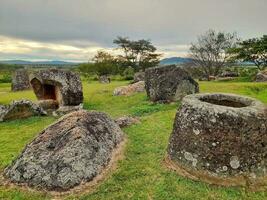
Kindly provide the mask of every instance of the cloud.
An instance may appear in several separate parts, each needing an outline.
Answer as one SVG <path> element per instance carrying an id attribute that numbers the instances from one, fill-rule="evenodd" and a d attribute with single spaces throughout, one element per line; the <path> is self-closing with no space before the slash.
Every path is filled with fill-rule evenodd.
<path id="1" fill-rule="evenodd" d="M 80 61 L 84 62 L 92 59 L 93 56 L 100 50 L 104 50 L 112 54 L 116 55 L 122 53 L 114 48 L 106 47 L 99 45 L 94 45 L 86 46 L 88 45 L 83 46 L 78 41 L 76 45 L 67 45 L 66 43 L 62 44 L 58 43 L 40 42 L 22 39 L 13 38 L 2 36 L 0 36 L 0 52 L 2 52 L 0 55 L 0 59 L 30 59 L 41 60 L 45 59 L 50 60 L 56 60 L 61 59 L 59 60 L 74 61 Z M 164 57 L 177 56 L 185 56 L 188 49 L 188 45 L 171 45 L 169 46 L 159 46 L 158 51 L 163 54 Z"/>
<path id="2" fill-rule="evenodd" d="M 54 58 L 54 53 L 60 56 L 69 55 L 74 56 L 73 59 L 85 59 L 86 48 L 90 52 L 94 47 L 107 48 L 115 47 L 112 42 L 117 35 L 128 36 L 133 39 L 138 39 L 142 38 L 149 39 L 160 49 L 171 49 L 166 51 L 166 55 L 172 54 L 179 55 L 185 54 L 186 48 L 181 51 L 182 46 L 190 44 L 200 34 L 211 28 L 231 32 L 236 31 L 243 38 L 257 37 L 267 33 L 266 19 L 267 17 L 267 0 L 203 0 L 199 1 L 195 0 L 86 0 L 56 0 L 52 1 L 42 0 L 1 0 L 0 5 L 0 35 L 9 38 L 15 38 L 18 40 L 28 41 L 26 47 L 20 46 L 18 49 L 28 55 L 26 52 L 35 52 L 31 55 L 41 57 L 45 55 L 49 58 Z M 14 47 L 10 46 L 5 53 L 0 52 L 2 58 L 11 54 L 7 52 Z M 45 47 L 37 47 L 29 46 L 30 41 L 39 45 L 45 45 Z M 72 52 L 67 51 L 68 48 L 74 48 Z M 38 49 L 42 49 L 39 54 L 36 53 Z M 85 54 L 78 55 L 78 51 Z M 178 52 L 175 53 L 178 46 Z M 65 59 L 70 59 L 73 57 L 69 57 Z"/>

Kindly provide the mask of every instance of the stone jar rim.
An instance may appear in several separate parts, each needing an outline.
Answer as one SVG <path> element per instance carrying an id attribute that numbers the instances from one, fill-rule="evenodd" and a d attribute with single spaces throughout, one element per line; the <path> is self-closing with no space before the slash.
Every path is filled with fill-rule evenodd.
<path id="1" fill-rule="evenodd" d="M 187 95 L 188 96 L 184 97 L 182 103 L 187 104 L 194 108 L 199 109 L 211 110 L 219 113 L 226 112 L 232 112 L 246 114 L 253 114 L 257 113 L 257 114 L 262 111 L 266 111 L 266 106 L 261 102 L 260 101 L 253 98 L 240 95 L 231 94 L 227 93 L 203 93 L 199 94 Z M 223 105 L 226 101 L 228 105 Z M 232 106 L 228 104 L 234 103 L 234 105 Z"/>

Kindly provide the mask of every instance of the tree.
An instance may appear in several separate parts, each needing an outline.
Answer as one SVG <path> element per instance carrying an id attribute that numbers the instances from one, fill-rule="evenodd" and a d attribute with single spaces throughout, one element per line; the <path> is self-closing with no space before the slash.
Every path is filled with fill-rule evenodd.
<path id="1" fill-rule="evenodd" d="M 89 76 L 93 74 L 95 74 L 100 77 L 100 76 L 113 74 L 117 73 L 118 68 L 115 57 L 107 52 L 103 51 L 98 51 L 96 55 L 92 58 L 93 63 L 87 62 L 89 63 L 81 64 L 78 67 L 78 69 L 83 75 L 88 77 Z"/>
<path id="2" fill-rule="evenodd" d="M 234 48 L 231 48 L 229 51 L 232 55 L 231 59 L 235 61 L 248 62 L 252 62 L 257 66 L 259 70 L 262 70 L 267 67 L 267 35 L 262 36 L 264 37 L 258 38 L 254 38 L 243 41 L 238 43 L 238 46 Z"/>
<path id="3" fill-rule="evenodd" d="M 229 64 L 228 60 L 229 54 L 227 53 L 227 49 L 235 47 L 238 40 L 235 33 L 231 33 L 217 32 L 213 30 L 209 30 L 203 35 L 199 36 L 196 43 L 192 43 L 190 49 L 189 57 L 191 58 L 191 63 L 193 67 L 198 67 L 202 74 L 208 78 L 208 80 L 210 76 L 217 76 L 221 71 L 221 69 Z"/>
<path id="4" fill-rule="evenodd" d="M 124 66 L 130 66 L 132 67 L 136 70 L 134 71 L 143 70 L 143 72 L 146 68 L 154 66 L 158 64 L 160 60 L 159 61 L 160 54 L 155 53 L 156 51 L 156 47 L 152 45 L 152 43 L 148 40 L 140 39 L 142 40 L 133 41 L 135 40 L 130 40 L 126 37 L 117 37 L 113 42 L 113 43 L 118 45 L 121 50 L 123 51 L 124 55 L 122 55 L 118 56 L 119 60 L 122 61 Z"/>

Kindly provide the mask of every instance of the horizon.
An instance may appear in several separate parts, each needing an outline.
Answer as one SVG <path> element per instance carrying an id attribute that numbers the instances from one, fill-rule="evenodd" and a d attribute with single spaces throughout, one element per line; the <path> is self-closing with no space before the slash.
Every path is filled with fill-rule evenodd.
<path id="1" fill-rule="evenodd" d="M 267 2 L 264 0 L 257 0 L 253 1 L 245 0 L 224 1 L 204 0 L 200 2 L 192 0 L 169 0 L 165 1 L 153 0 L 138 1 L 122 0 L 98 0 L 85 1 L 79 0 L 75 1 L 65 0 L 52 1 L 30 0 L 24 2 L 17 0 L 2 0 L 0 4 L 0 60 L 50 61 L 81 62 L 88 62 L 95 54 L 99 50 L 104 50 L 116 55 L 115 46 L 112 41 L 118 36 L 124 36 L 134 40 L 139 39 L 150 39 L 152 43 L 163 55 L 162 59 L 173 57 L 186 57 L 190 46 L 190 43 L 196 41 L 198 35 L 205 33 L 209 29 L 214 29 L 218 31 L 232 32 L 236 32 L 241 39 L 245 39 L 259 37 L 267 33 L 267 29 L 265 20 L 267 17 Z"/>

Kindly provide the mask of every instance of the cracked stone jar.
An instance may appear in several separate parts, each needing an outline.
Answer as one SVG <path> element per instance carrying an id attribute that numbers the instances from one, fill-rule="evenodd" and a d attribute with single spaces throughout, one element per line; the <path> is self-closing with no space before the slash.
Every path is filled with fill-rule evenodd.
<path id="1" fill-rule="evenodd" d="M 215 93 L 213 94 L 203 94 L 189 95 L 184 98 L 175 118 L 173 130 L 169 142 L 167 159 L 170 165 L 175 168 L 177 172 L 185 176 L 213 184 L 217 184 L 227 186 L 251 186 L 258 187 L 267 183 L 267 174 L 266 170 L 267 164 L 267 117 L 265 105 L 259 101 L 252 98 L 230 94 Z"/>

